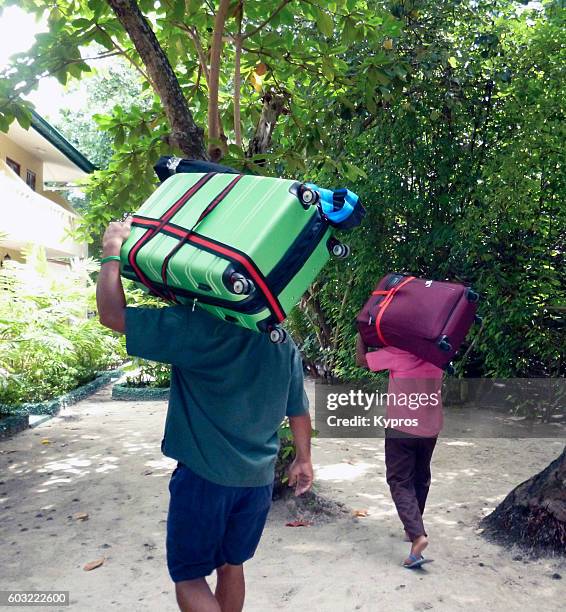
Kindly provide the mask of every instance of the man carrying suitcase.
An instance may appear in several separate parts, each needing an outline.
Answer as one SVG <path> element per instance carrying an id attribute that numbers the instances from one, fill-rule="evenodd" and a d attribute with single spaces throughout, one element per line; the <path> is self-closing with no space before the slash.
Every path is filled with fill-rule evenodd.
<path id="1" fill-rule="evenodd" d="M 102 324 L 125 335 L 129 355 L 172 364 L 170 399 L 162 446 L 163 453 L 179 462 L 169 483 L 170 501 L 167 525 L 167 560 L 169 572 L 176 586 L 177 601 L 182 612 L 237 612 L 242 610 L 245 593 L 243 563 L 253 556 L 260 539 L 270 506 L 278 444 L 277 429 L 284 417 L 288 415 L 295 442 L 297 456 L 289 471 L 289 482 L 299 496 L 311 487 L 313 475 L 310 453 L 311 424 L 304 387 L 302 363 L 298 350 L 291 340 L 281 344 L 272 344 L 266 334 L 260 334 L 218 319 L 197 307 L 180 306 L 161 308 L 127 308 L 120 276 L 119 255 L 122 244 L 130 232 L 131 221 L 110 223 L 104 235 L 102 265 L 97 285 L 98 312 Z M 217 574 L 216 590 L 213 594 L 205 578 L 215 570 Z"/>
<path id="2" fill-rule="evenodd" d="M 360 333 L 357 335 L 356 360 L 358 365 L 374 371 L 386 370 L 390 372 L 388 393 L 387 418 L 400 423 L 385 431 L 385 447 L 386 479 L 400 519 L 404 526 L 406 537 L 411 543 L 410 555 L 403 561 L 403 566 L 409 569 L 415 569 L 432 560 L 425 559 L 422 553 L 429 544 L 422 517 L 431 482 L 430 462 L 443 421 L 441 391 L 443 370 L 406 351 L 389 346 L 369 353 Z M 396 401 L 402 396 L 412 397 L 416 400 L 412 406 Z"/>

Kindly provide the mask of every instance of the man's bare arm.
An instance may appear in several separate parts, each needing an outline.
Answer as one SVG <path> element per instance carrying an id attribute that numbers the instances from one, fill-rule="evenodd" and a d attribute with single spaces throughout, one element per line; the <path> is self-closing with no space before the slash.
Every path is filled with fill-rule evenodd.
<path id="1" fill-rule="evenodd" d="M 301 495 L 311 488 L 313 480 L 313 471 L 311 457 L 311 439 L 312 429 L 310 416 L 308 413 L 303 415 L 289 417 L 289 422 L 293 435 L 296 452 L 296 456 L 288 471 L 289 486 L 295 486 L 295 495 Z"/>
<path id="2" fill-rule="evenodd" d="M 99 317 L 101 324 L 113 330 L 121 333 L 125 333 L 125 315 L 126 301 L 120 275 L 120 261 L 109 261 L 101 266 L 96 289 L 96 298 Z M 114 222 L 109 225 L 103 237 L 103 257 L 114 256 L 119 256 L 122 244 L 130 234 L 131 218 L 123 222 Z"/>

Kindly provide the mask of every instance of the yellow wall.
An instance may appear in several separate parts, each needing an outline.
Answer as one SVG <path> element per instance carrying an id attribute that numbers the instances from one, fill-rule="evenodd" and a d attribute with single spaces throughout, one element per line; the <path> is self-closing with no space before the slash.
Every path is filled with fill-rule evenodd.
<path id="1" fill-rule="evenodd" d="M 8 157 L 20 165 L 20 179 L 25 182 L 27 169 L 36 173 L 36 194 L 51 201 L 50 202 L 37 198 L 22 184 L 18 189 L 24 189 L 28 195 L 20 203 L 29 214 L 37 217 L 35 225 L 29 226 L 24 214 L 17 215 L 17 210 L 12 210 L 15 214 L 0 219 L 0 232 L 7 235 L 3 241 L 0 237 L 0 260 L 8 252 L 13 260 L 22 261 L 22 253 L 14 249 L 21 244 L 23 246 L 29 242 L 35 242 L 46 247 L 48 258 L 74 256 L 84 257 L 88 254 L 86 244 L 79 244 L 67 236 L 66 230 L 74 226 L 77 214 L 59 192 L 43 191 L 43 160 L 13 142 L 4 134 L 0 133 L 0 161 L 3 165 Z M 16 177 L 10 173 L 16 186 L 20 184 Z M 0 202 L 5 207 L 10 205 L 6 202 Z"/>
<path id="2" fill-rule="evenodd" d="M 12 260 L 22 262 L 22 263 L 26 260 L 23 256 L 21 251 L 7 248 L 1 245 L 0 246 L 0 261 L 1 263 L 7 254 Z"/>
<path id="3" fill-rule="evenodd" d="M 75 212 L 71 205 L 67 201 L 59 192 L 51 190 L 41 192 L 43 196 L 58 204 L 67 210 L 71 212 Z"/>
<path id="4" fill-rule="evenodd" d="M 20 176 L 25 182 L 26 178 L 26 172 L 28 169 L 32 171 L 36 174 L 36 192 L 44 195 L 42 190 L 43 186 L 43 163 L 40 159 L 11 141 L 5 134 L 0 133 L 0 156 L 4 162 L 7 157 L 20 164 L 21 168 Z"/>
<path id="5" fill-rule="evenodd" d="M 8 157 L 21 165 L 20 178 L 26 181 L 26 170 L 32 170 L 36 175 L 36 192 L 50 200 L 58 204 L 67 210 L 74 212 L 72 208 L 63 196 L 54 191 L 48 190 L 43 190 L 43 164 L 42 160 L 13 142 L 4 134 L 0 132 L 0 157 L 4 162 Z"/>

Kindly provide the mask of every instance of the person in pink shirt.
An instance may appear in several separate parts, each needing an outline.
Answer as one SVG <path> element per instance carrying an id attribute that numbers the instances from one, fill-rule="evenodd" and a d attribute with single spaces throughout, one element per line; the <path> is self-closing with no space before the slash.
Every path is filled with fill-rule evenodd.
<path id="1" fill-rule="evenodd" d="M 428 538 L 422 518 L 431 480 L 430 462 L 443 421 L 441 393 L 443 370 L 406 351 L 392 347 L 387 347 L 370 352 L 358 333 L 356 355 L 357 364 L 372 371 L 389 370 L 389 382 L 386 415 L 391 426 L 386 430 L 385 447 L 386 479 L 400 519 L 404 526 L 407 538 L 411 543 L 411 552 L 402 564 L 409 569 L 417 568 L 432 560 L 425 559 L 422 553 L 428 545 Z"/>

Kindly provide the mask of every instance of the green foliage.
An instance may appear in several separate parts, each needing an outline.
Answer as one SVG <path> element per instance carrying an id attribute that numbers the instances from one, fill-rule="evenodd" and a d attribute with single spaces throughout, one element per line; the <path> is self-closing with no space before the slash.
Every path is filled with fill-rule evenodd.
<path id="1" fill-rule="evenodd" d="M 93 318 L 94 304 L 94 288 L 90 279 L 94 267 L 91 261 L 75 262 L 67 273 L 54 276 L 49 273 L 44 254 L 39 249 L 28 254 L 28 264 L 24 266 L 13 261 L 5 262 L 0 271 L 0 404 L 15 405 L 25 402 L 37 402 L 51 399 L 93 379 L 97 373 L 116 364 L 125 356 L 122 343 Z"/>
<path id="2" fill-rule="evenodd" d="M 126 377 L 126 384 L 131 387 L 167 388 L 170 386 L 171 366 L 167 364 L 149 361 L 137 358 L 134 358 L 128 369 L 132 374 Z"/>
<path id="3" fill-rule="evenodd" d="M 296 456 L 296 452 L 292 432 L 288 418 L 285 419 L 278 428 L 279 448 L 275 466 L 274 489 L 274 497 L 281 497 L 288 489 L 288 479 L 287 472 Z M 317 432 L 313 430 L 312 437 L 316 437 Z"/>
<path id="4" fill-rule="evenodd" d="M 546 11 L 518 11 L 508 2 L 468 4 L 446 3 L 419 3 L 420 10 L 398 41 L 398 52 L 412 68 L 402 95 L 394 97 L 366 127 L 366 131 L 351 134 L 359 118 L 334 122 L 335 155 L 349 154 L 366 173 L 367 179 L 355 181 L 348 186 L 360 193 L 369 210 L 364 225 L 346 238 L 355 252 L 347 264 L 329 265 L 317 283 L 316 303 L 305 301 L 306 315 L 299 325 L 293 315 L 290 326 L 304 338 L 318 338 L 318 361 L 327 362 L 330 349 L 335 373 L 344 378 L 361 376 L 354 363 L 354 318 L 378 278 L 389 271 L 409 272 L 416 275 L 471 283 L 482 295 L 480 310 L 486 322 L 478 339 L 479 326 L 475 326 L 469 339 L 476 342 L 466 361 L 458 365 L 461 374 L 502 377 L 564 375 L 566 279 L 565 250 L 564 91 L 563 11 L 551 4 Z M 316 178 L 323 184 L 344 182 L 344 178 L 323 168 Z M 332 336 L 324 338 L 322 320 Z M 344 309 L 339 305 L 349 291 Z"/>
<path id="5" fill-rule="evenodd" d="M 565 279 L 564 138 L 564 10 L 560 1 L 527 6 L 506 0 L 482 0 L 472 3 L 455 0 L 394 0 L 389 2 L 347 0 L 282 3 L 278 0 L 245 0 L 242 20 L 241 121 L 244 144 L 236 146 L 233 126 L 235 38 L 240 14 L 235 5 L 226 24 L 220 74 L 220 114 L 229 146 L 223 163 L 264 173 L 314 180 L 326 185 L 345 185 L 360 193 L 369 210 L 364 225 L 347 237 L 355 253 L 347 262 L 331 263 L 288 321 L 311 365 L 316 361 L 343 378 L 360 376 L 354 362 L 354 317 L 378 277 L 391 270 L 472 283 L 484 296 L 480 309 L 487 321 L 466 361 L 460 365 L 460 374 L 499 376 L 563 375 Z M 49 13 L 50 32 L 38 36 L 35 48 L 17 58 L 12 69 L 0 81 L 0 130 L 15 119 L 24 125 L 29 118 L 21 97 L 41 74 L 54 73 L 62 80 L 81 77 L 92 62 L 77 53 L 92 42 L 133 61 L 148 95 L 147 105 L 121 105 L 96 120 L 111 142 L 115 152 L 107 167 L 95 173 L 89 185 L 90 206 L 84 217 L 83 231 L 92 241 L 111 220 L 137 208 L 156 186 L 152 166 L 160 154 L 171 153 L 167 139 L 170 129 L 160 102 L 154 95 L 133 45 L 104 0 L 62 1 L 20 0 L 20 6 L 42 15 Z M 194 41 L 209 49 L 214 21 L 211 3 L 141 0 L 139 6 L 151 19 L 158 39 L 169 58 L 197 124 L 205 127 L 208 108 L 208 90 Z M 275 126 L 272 149 L 258 158 L 246 158 L 246 145 L 254 134 L 265 92 L 286 96 L 288 107 Z"/>
<path id="6" fill-rule="evenodd" d="M 364 112 L 367 116 L 376 113 L 380 104 L 402 85 L 409 67 L 401 64 L 394 49 L 385 44 L 398 36 L 404 23 L 389 12 L 385 3 L 360 0 L 282 4 L 280 0 L 245 0 L 242 20 L 241 101 L 242 147 L 234 145 L 234 40 L 239 28 L 238 11 L 232 10 L 227 22 L 220 72 L 220 114 L 230 149 L 224 161 L 237 167 L 248 166 L 261 173 L 266 171 L 252 159 L 245 159 L 244 151 L 256 128 L 264 94 L 273 92 L 288 98 L 288 112 L 279 118 L 273 137 L 278 146 L 260 158 L 268 161 L 271 172 L 295 174 L 306 171 L 307 163 L 325 164 L 351 178 L 359 173 L 351 159 L 335 159 L 327 153 L 334 137 L 327 127 L 333 121 L 337 106 L 329 103 L 338 99 L 341 113 Z M 39 35 L 30 51 L 18 55 L 0 83 L 0 129 L 5 129 L 14 118 L 25 120 L 25 106 L 21 97 L 34 88 L 39 77 L 52 73 L 62 81 L 84 77 L 101 56 L 120 55 L 131 60 L 149 94 L 151 86 L 135 48 L 107 3 L 102 0 L 61 0 L 55 7 L 50 0 L 18 0 L 17 4 L 26 10 L 48 18 L 50 31 Z M 109 220 L 139 207 L 156 185 L 151 167 L 159 155 L 171 152 L 167 139 L 170 129 L 158 98 L 148 107 L 122 107 L 99 119 L 99 126 L 112 140 L 115 153 L 107 168 L 94 174 L 88 194 L 93 203 L 84 219 L 83 231 L 92 241 Z M 147 15 L 151 14 L 154 31 L 173 68 L 197 124 L 207 126 L 208 88 L 199 63 L 196 40 L 205 51 L 210 47 L 214 21 L 213 3 L 195 2 L 140 2 L 139 7 Z M 255 71 L 260 64 L 266 71 L 261 75 Z"/>
<path id="7" fill-rule="evenodd" d="M 132 373 L 126 377 L 126 385 L 133 387 L 169 388 L 170 384 L 171 368 L 170 364 L 165 364 L 134 357 L 125 369 L 125 371 Z M 128 304 L 132 306 L 157 308 L 164 307 L 165 303 L 161 300 L 150 295 L 141 289 L 135 286 L 133 282 L 125 279 L 123 282 Z"/>
<path id="8" fill-rule="evenodd" d="M 286 489 L 288 481 L 287 472 L 296 455 L 293 437 L 287 417 L 278 430 L 279 444 L 279 448 L 275 466 L 274 489 L 274 494 L 277 498 Z"/>
<path id="9" fill-rule="evenodd" d="M 106 169 L 114 152 L 112 136 L 109 131 L 101 128 L 107 121 L 105 117 L 112 116 L 115 111 L 118 117 L 123 112 L 130 112 L 134 106 L 139 109 L 146 109 L 152 104 L 152 96 L 142 90 L 139 74 L 125 62 L 114 60 L 112 64 L 94 68 L 95 72 L 90 77 L 72 81 L 67 88 L 70 94 L 81 94 L 85 100 L 84 106 L 79 109 L 61 109 L 60 116 L 54 123 L 55 127 L 98 168 Z"/>

